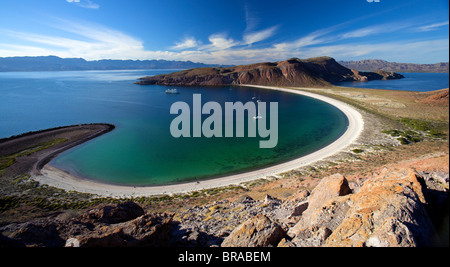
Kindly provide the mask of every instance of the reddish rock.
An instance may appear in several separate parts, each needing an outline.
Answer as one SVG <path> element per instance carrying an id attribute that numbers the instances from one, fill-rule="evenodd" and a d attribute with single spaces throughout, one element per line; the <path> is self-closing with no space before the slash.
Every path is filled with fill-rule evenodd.
<path id="1" fill-rule="evenodd" d="M 66 242 L 66 246 L 95 247 L 134 247 L 139 246 L 160 247 L 169 246 L 172 227 L 172 217 L 165 214 L 157 215 L 148 214 L 127 222 L 109 225 L 98 226 L 92 231 L 80 236 L 71 237 Z"/>
<path id="2" fill-rule="evenodd" d="M 284 238 L 285 234 L 284 230 L 277 224 L 273 222 L 267 217 L 264 215 L 258 215 L 245 222 L 239 226 L 225 239 L 221 245 L 223 247 L 258 247 L 277 246 L 280 241 Z"/>
<path id="3" fill-rule="evenodd" d="M 324 178 L 311 194 L 310 204 L 297 225 L 290 229 L 288 233 L 292 238 L 291 243 L 297 246 L 337 246 L 341 247 L 358 246 L 414 247 L 419 246 L 432 246 L 437 239 L 435 229 L 425 208 L 426 202 L 424 193 L 423 180 L 413 169 L 403 169 L 397 170 L 387 169 L 366 181 L 358 193 L 341 195 L 339 188 L 346 188 L 339 186 L 343 179 L 337 175 Z M 347 189 L 343 191 L 348 193 Z"/>

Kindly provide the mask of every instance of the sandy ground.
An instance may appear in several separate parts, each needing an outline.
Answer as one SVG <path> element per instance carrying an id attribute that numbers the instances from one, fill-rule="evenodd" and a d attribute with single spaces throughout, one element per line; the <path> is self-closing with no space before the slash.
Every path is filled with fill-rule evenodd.
<path id="1" fill-rule="evenodd" d="M 41 171 L 41 175 L 33 175 L 33 179 L 41 183 L 70 191 L 95 194 L 101 196 L 121 198 L 122 197 L 134 197 L 183 193 L 200 190 L 240 184 L 240 183 L 276 175 L 285 172 L 305 166 L 339 153 L 355 142 L 362 132 L 364 128 L 364 121 L 362 116 L 359 112 L 349 105 L 340 101 L 327 97 L 311 93 L 298 90 L 264 86 L 257 86 L 251 85 L 251 87 L 282 91 L 290 93 L 308 96 L 328 103 L 338 108 L 348 117 L 349 123 L 347 131 L 337 140 L 333 143 L 313 153 L 285 163 L 249 172 L 214 179 L 188 183 L 160 186 L 139 187 L 112 185 L 79 178 L 46 164 Z"/>

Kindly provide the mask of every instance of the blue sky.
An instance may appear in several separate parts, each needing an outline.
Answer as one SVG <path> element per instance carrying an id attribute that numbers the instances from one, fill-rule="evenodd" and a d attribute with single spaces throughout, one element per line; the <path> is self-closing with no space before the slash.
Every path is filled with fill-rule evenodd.
<path id="1" fill-rule="evenodd" d="M 196 62 L 227 64 L 244 64 L 267 61 L 278 61 L 293 57 L 304 58 L 329 55 L 339 60 L 358 60 L 372 58 L 398 62 L 425 63 L 447 62 L 449 58 L 449 0 L 356 0 L 285 0 L 281 1 L 251 0 L 94 0 L 0 0 L 0 57 L 54 55 L 62 57 L 81 57 L 88 60 L 109 59 L 142 59 L 190 60 Z"/>

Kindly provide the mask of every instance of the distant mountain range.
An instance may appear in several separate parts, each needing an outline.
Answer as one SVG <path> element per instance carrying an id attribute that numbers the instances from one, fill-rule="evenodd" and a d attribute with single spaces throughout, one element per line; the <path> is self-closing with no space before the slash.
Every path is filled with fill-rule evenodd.
<path id="1" fill-rule="evenodd" d="M 137 69 L 185 69 L 207 67 L 216 67 L 220 64 L 212 64 L 196 63 L 189 61 L 178 61 L 156 60 L 109 60 L 87 61 L 81 58 L 62 58 L 54 56 L 43 56 L 41 57 L 10 57 L 0 58 L 0 72 L 15 71 L 65 71 L 88 70 L 114 70 Z"/>
<path id="2" fill-rule="evenodd" d="M 366 60 L 354 61 L 339 61 L 340 64 L 350 69 L 361 71 L 375 71 L 382 70 L 386 71 L 403 72 L 427 72 L 442 73 L 449 72 L 449 62 L 445 62 L 432 64 L 424 64 L 402 63 L 390 62 L 383 60 L 371 59 Z"/>
<path id="3" fill-rule="evenodd" d="M 231 67 L 231 65 L 209 64 L 197 63 L 190 61 L 147 60 L 104 60 L 88 61 L 82 58 L 62 58 L 55 56 L 40 56 L 38 57 L 0 57 L 0 72 L 13 71 L 65 71 L 88 70 L 114 70 L 137 69 L 188 69 L 208 67 Z M 401 63 L 390 62 L 382 60 L 369 59 L 358 61 L 338 61 L 338 63 L 350 69 L 361 71 L 377 71 L 382 70 L 392 72 L 449 72 L 449 63 L 423 64 Z"/>

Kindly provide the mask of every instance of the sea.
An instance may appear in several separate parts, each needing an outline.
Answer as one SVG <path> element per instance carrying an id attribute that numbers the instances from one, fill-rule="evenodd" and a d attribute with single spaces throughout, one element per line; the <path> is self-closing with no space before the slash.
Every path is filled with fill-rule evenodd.
<path id="1" fill-rule="evenodd" d="M 273 165 L 306 155 L 326 146 L 340 137 L 347 129 L 348 121 L 345 115 L 335 107 L 315 99 L 288 93 L 254 88 L 229 86 L 221 87 L 170 87 L 154 85 L 142 86 L 133 83 L 141 77 L 173 72 L 175 70 L 121 70 L 117 71 L 14 72 L 0 73 L 0 138 L 16 135 L 26 132 L 61 126 L 89 123 L 108 123 L 116 125 L 115 130 L 65 152 L 61 154 L 49 163 L 54 166 L 75 175 L 105 183 L 135 186 L 164 185 L 224 176 L 243 172 Z M 272 102 L 278 103 L 278 142 L 274 148 L 260 148 L 260 141 L 269 138 L 247 136 L 230 138 L 221 137 L 174 138 L 169 127 L 177 115 L 169 113 L 172 105 L 177 102 L 184 102 L 192 108 L 194 95 L 201 94 L 202 103 L 213 101 L 219 103 L 224 111 L 226 102 L 239 102 L 246 103 L 251 101 Z M 177 89 L 180 94 L 165 94 L 166 89 Z M 245 127 L 250 123 L 261 123 L 252 119 L 247 119 Z M 202 121 L 208 119 L 209 115 L 202 115 Z"/>
<path id="2" fill-rule="evenodd" d="M 449 73 L 400 73 L 406 78 L 395 80 L 378 80 L 366 82 L 341 82 L 336 85 L 342 86 L 360 88 L 382 89 L 393 90 L 412 91 L 425 92 L 447 88 L 449 88 Z"/>

